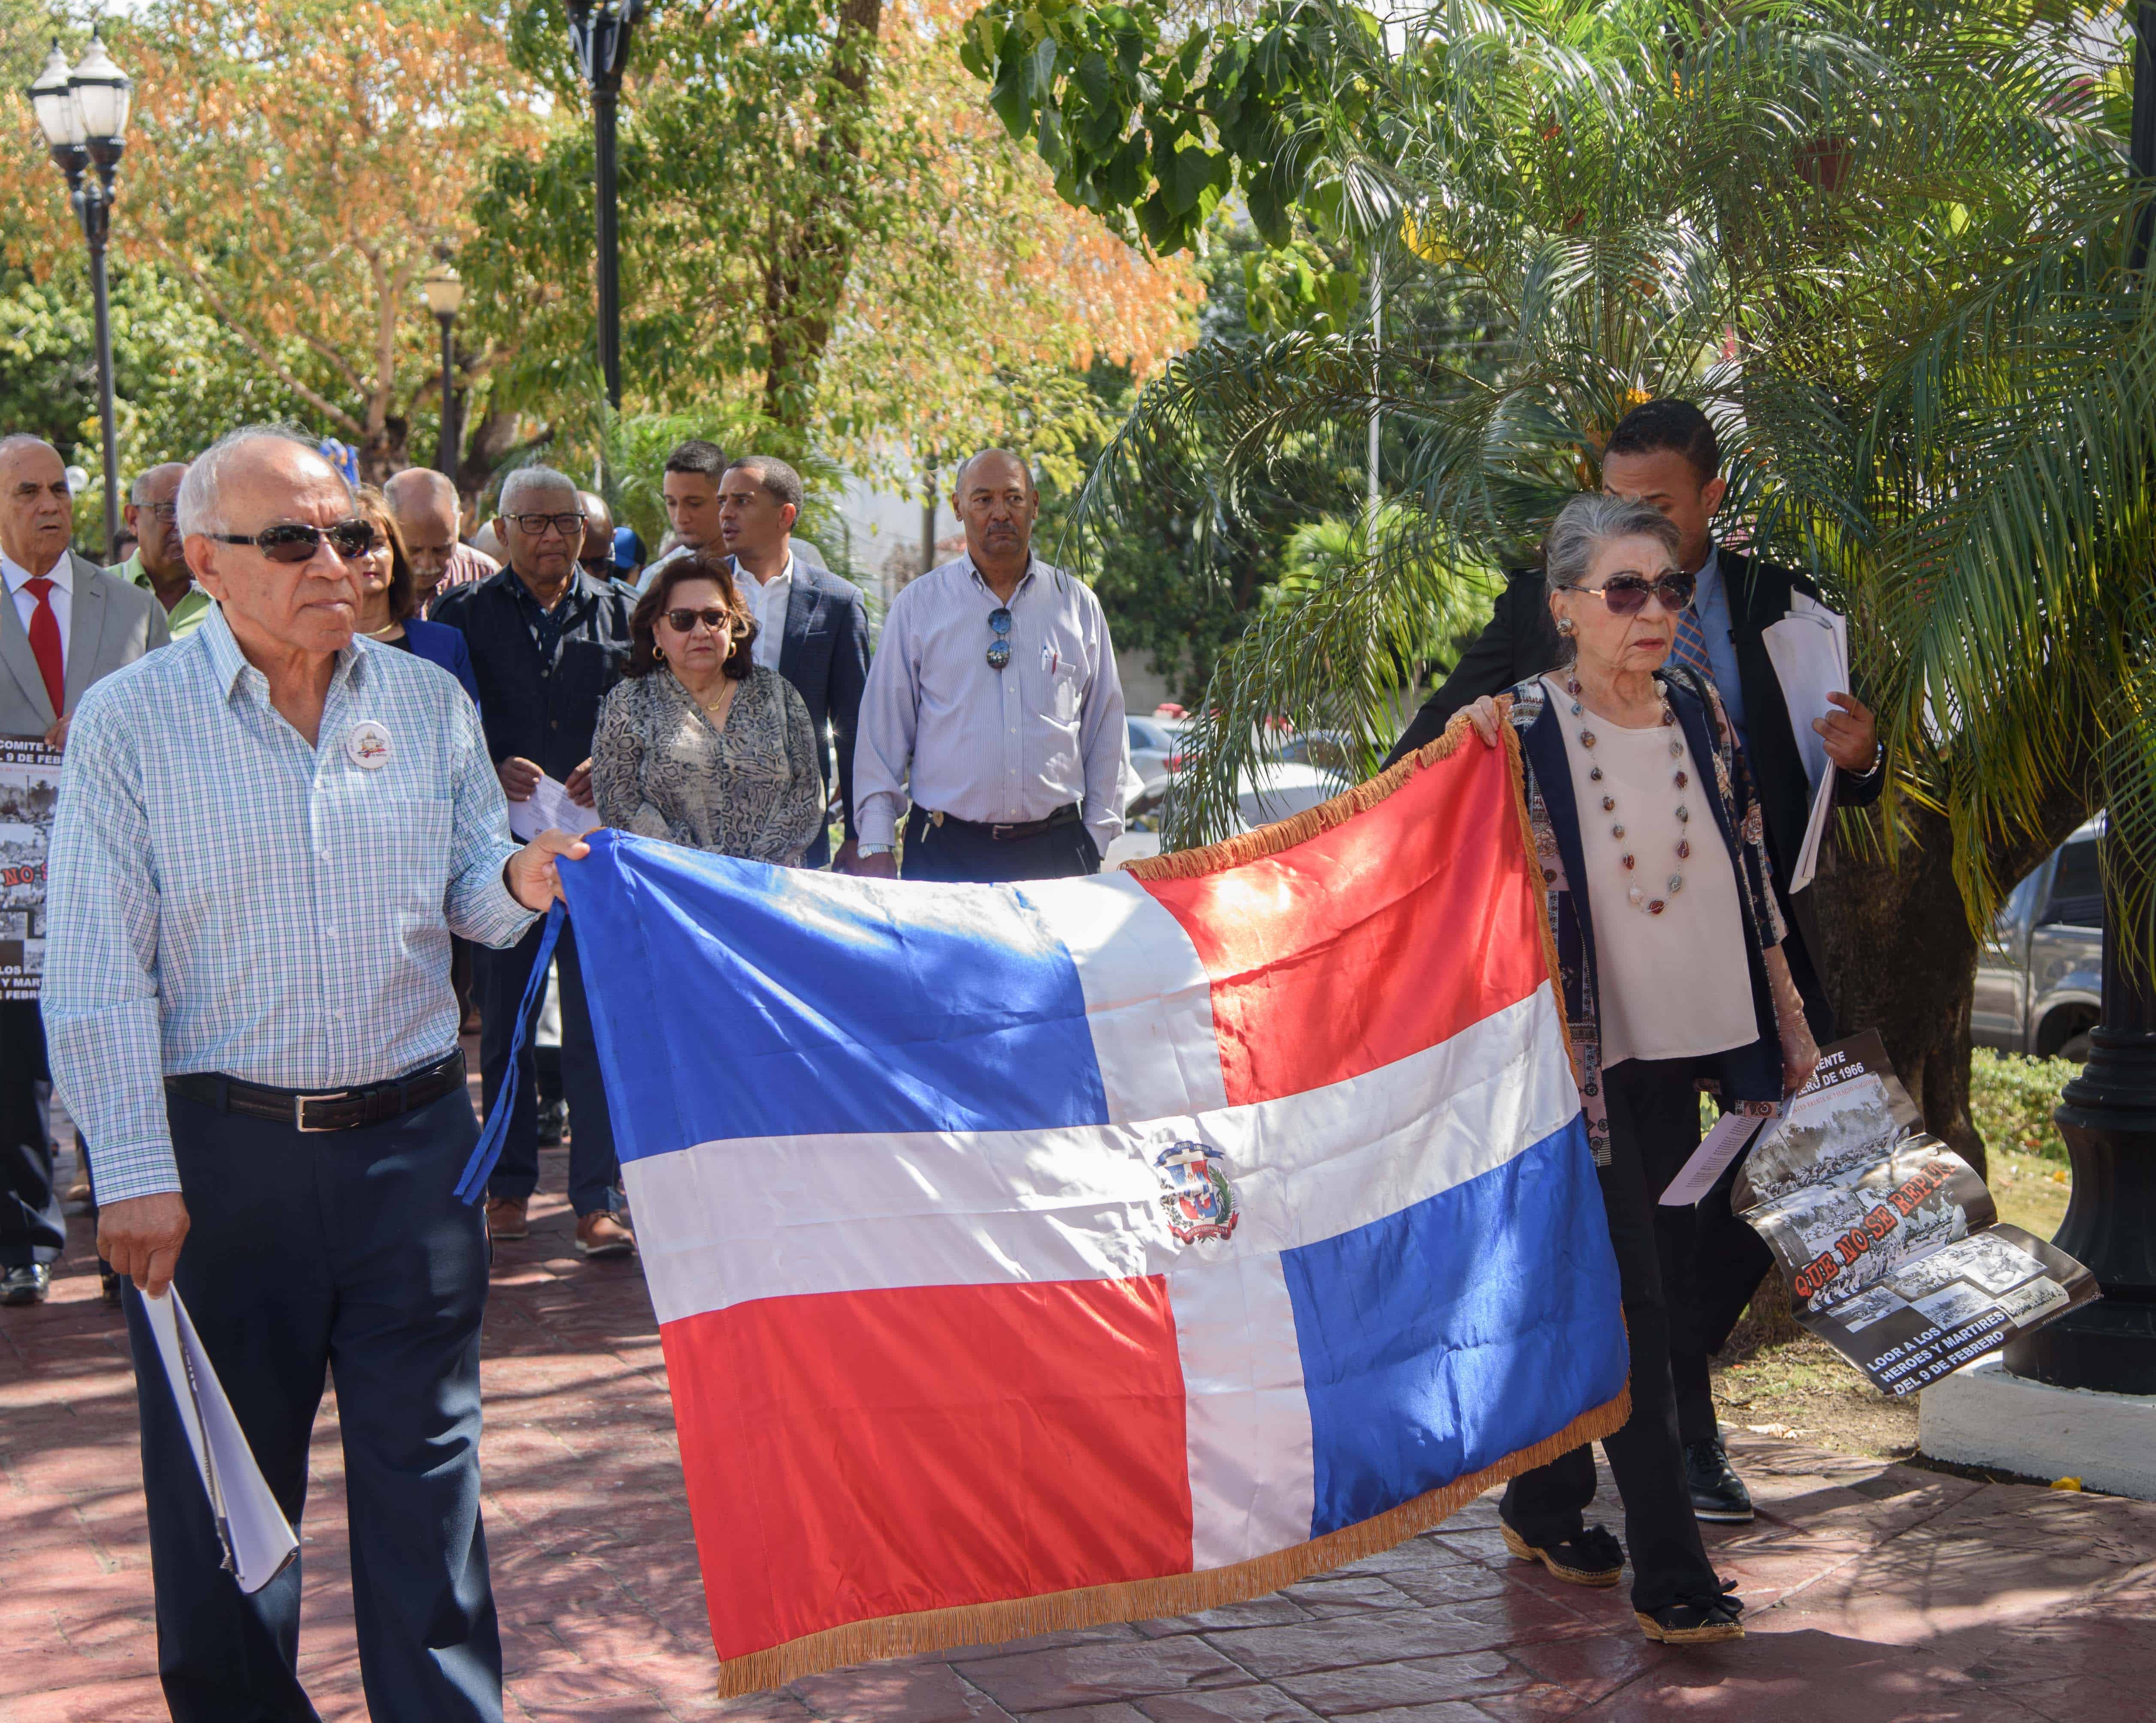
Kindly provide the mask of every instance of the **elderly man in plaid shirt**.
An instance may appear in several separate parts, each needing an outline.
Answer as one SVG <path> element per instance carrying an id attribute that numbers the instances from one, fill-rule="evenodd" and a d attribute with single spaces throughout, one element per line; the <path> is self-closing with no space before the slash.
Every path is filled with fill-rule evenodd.
<path id="1" fill-rule="evenodd" d="M 219 602 L 191 638 L 100 682 L 77 713 L 50 852 L 52 950 L 43 993 L 56 1081 L 93 1145 L 101 1250 L 128 1279 L 163 1688 L 175 1720 L 313 1719 L 295 1672 L 301 1578 L 296 1564 L 251 1597 L 220 1570 L 221 1543 L 141 1304 L 177 1286 L 271 1489 L 295 1523 L 303 1505 L 309 1434 L 328 1368 L 335 1369 L 346 1457 L 360 1664 L 373 1715 L 436 1720 L 501 1719 L 501 1653 L 480 1513 L 480 1331 L 489 1259 L 482 1218 L 452 1194 L 475 1136 L 449 975 L 451 934 L 497 947 L 514 943 L 557 891 L 556 858 L 584 849 L 557 832 L 519 850 L 472 703 L 435 665 L 354 636 L 357 594 L 349 565 L 372 536 L 341 477 L 302 439 L 261 428 L 226 437 L 192 465 L 179 494 L 179 524 L 194 577 Z"/>

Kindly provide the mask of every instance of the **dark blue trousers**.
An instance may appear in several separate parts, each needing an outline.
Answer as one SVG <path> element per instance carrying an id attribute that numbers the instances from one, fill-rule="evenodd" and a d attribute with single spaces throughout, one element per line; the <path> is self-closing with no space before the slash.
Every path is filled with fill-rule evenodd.
<path id="1" fill-rule="evenodd" d="M 175 1280 L 268 1484 L 296 1526 L 305 1502 L 308 1441 L 328 1371 L 336 1379 L 346 1480 L 352 1583 L 361 1672 L 370 1715 L 380 1723 L 500 1723 L 501 1648 L 480 1515 L 480 1331 L 487 1289 L 488 1249 L 480 1212 L 451 1194 L 478 1132 L 468 1098 L 460 1091 L 377 1127 L 310 1135 L 173 1097 L 167 1104 L 190 1225 Z M 125 1294 L 136 1367 L 162 1682 L 174 1723 L 276 1723 L 316 1718 L 295 1674 L 301 1582 L 298 1561 L 250 1598 L 227 1572 L 209 1505 L 136 1290 Z"/>
<path id="2" fill-rule="evenodd" d="M 56 1262 L 65 1247 L 65 1219 L 55 1186 L 46 1106 L 40 1091 L 49 1075 L 39 1004 L 33 1001 L 0 1001 L 0 1269 Z"/>
<path id="3" fill-rule="evenodd" d="M 562 1021 L 562 1081 L 569 1110 L 571 1132 L 567 1193 L 577 1216 L 617 1208 L 615 1148 L 572 928 L 564 925 L 556 950 Z M 475 977 L 481 1014 L 481 1066 L 483 1106 L 490 1116 L 506 1073 L 520 1003 L 544 931 L 542 920 L 513 947 L 475 950 Z M 490 1197 L 530 1197 L 538 1182 L 536 1064 L 532 1040 L 544 991 L 533 1000 L 509 1126 L 501 1156 L 488 1182 Z"/>

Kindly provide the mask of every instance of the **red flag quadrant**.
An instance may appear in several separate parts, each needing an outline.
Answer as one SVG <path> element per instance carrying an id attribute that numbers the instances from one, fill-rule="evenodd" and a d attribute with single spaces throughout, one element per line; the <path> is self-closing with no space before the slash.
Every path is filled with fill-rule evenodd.
<path id="1" fill-rule="evenodd" d="M 1092 879 L 988 887 L 892 884 L 763 867 L 606 833 L 565 877 L 670 1379 L 723 1689 L 743 1692 L 835 1664 L 1107 1620 L 1185 1613 L 1255 1594 L 1399 1541 L 1498 1480 L 1622 1422 L 1626 1361 L 1614 1266 L 1578 1110 L 1511 756 L 1455 734 L 1348 797 L 1229 844 Z"/>

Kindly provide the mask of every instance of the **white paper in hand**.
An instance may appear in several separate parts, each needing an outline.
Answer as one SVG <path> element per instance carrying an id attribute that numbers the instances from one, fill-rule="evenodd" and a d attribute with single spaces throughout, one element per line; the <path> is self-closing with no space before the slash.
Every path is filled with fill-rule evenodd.
<path id="1" fill-rule="evenodd" d="M 226 1552 L 225 1567 L 233 1572 L 243 1593 L 255 1593 L 277 1576 L 297 1553 L 299 1541 L 265 1481 L 177 1291 L 173 1288 L 161 1298 L 144 1298 L 144 1308 Z"/>
<path id="2" fill-rule="evenodd" d="M 1819 850 L 1832 808 L 1835 769 L 1812 723 L 1835 710 L 1827 695 L 1850 692 L 1845 618 L 1800 594 L 1794 596 L 1792 611 L 1763 630 L 1763 641 L 1784 693 L 1791 727 L 1811 786 L 1812 799 L 1804 840 L 1786 889 L 1793 893 L 1808 887 L 1815 874 Z"/>
<path id="3" fill-rule="evenodd" d="M 544 775 L 531 797 L 525 801 L 509 803 L 509 822 L 512 835 L 529 842 L 544 830 L 555 829 L 579 837 L 603 823 L 593 809 L 583 808 L 570 799 L 564 783 Z"/>
<path id="4" fill-rule="evenodd" d="M 1779 1121 L 1787 1112 L 1787 1103 L 1774 1115 L 1758 1115 L 1734 1113 L 1723 1115 L 1708 1132 L 1698 1148 L 1658 1199 L 1659 1206 L 1683 1207 L 1694 1205 L 1711 1190 L 1723 1171 L 1747 1149 L 1762 1127 Z"/>

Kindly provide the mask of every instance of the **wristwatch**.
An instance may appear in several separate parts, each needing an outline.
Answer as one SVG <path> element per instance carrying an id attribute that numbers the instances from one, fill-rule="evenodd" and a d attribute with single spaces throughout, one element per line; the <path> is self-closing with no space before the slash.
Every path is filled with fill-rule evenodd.
<path id="1" fill-rule="evenodd" d="M 863 858 L 887 854 L 893 849 L 893 844 L 888 844 L 862 843 L 857 845 L 856 854 Z"/>

